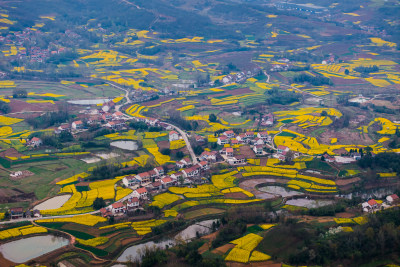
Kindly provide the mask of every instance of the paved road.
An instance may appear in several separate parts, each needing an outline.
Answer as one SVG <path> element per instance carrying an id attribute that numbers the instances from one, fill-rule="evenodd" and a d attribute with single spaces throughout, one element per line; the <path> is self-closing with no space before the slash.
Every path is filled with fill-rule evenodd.
<path id="1" fill-rule="evenodd" d="M 122 87 L 116 85 L 110 82 L 106 82 L 107 84 L 125 92 L 125 97 L 127 101 L 126 103 L 118 105 L 115 106 L 115 110 L 118 111 L 120 111 L 120 108 L 125 105 L 133 102 L 131 100 L 129 97 L 129 90 L 126 89 Z"/>
<path id="2" fill-rule="evenodd" d="M 180 133 L 183 138 L 185 142 L 189 152 L 192 159 L 193 164 L 196 164 L 198 161 L 196 156 L 194 152 L 188 139 L 187 133 L 182 130 L 176 126 L 172 124 L 168 123 L 164 122 L 169 125 L 173 128 Z M 107 84 L 121 90 L 125 91 L 125 97 L 127 100 L 127 102 L 125 104 L 121 105 L 116 105 L 115 109 L 117 110 L 115 111 L 119 111 L 122 106 L 133 102 L 131 100 L 129 97 L 129 91 L 126 89 L 109 82 L 107 82 Z"/>
<path id="3" fill-rule="evenodd" d="M 168 123 L 165 123 L 171 126 L 173 128 L 180 133 L 183 138 L 185 142 L 190 155 L 191 156 L 193 165 L 197 163 L 198 163 L 197 157 L 196 156 L 190 143 L 186 132 L 182 130 L 176 126 L 172 124 Z"/>

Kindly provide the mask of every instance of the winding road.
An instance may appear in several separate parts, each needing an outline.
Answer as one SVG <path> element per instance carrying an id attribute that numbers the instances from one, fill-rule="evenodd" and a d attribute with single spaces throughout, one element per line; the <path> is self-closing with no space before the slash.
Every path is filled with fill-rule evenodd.
<path id="1" fill-rule="evenodd" d="M 178 132 L 180 133 L 186 144 L 186 146 L 192 159 L 192 163 L 194 164 L 198 163 L 198 162 L 197 158 L 189 141 L 187 133 L 178 127 L 170 123 L 164 122 L 162 122 L 170 126 Z M 115 106 L 115 110 L 118 111 L 120 111 L 121 107 L 128 104 L 132 103 L 132 101 L 129 97 L 129 90 L 126 89 L 114 84 L 110 82 L 106 82 L 107 84 L 125 92 L 125 97 L 127 101 L 126 103 L 118 105 Z M 129 117 L 128 115 L 125 116 Z"/>

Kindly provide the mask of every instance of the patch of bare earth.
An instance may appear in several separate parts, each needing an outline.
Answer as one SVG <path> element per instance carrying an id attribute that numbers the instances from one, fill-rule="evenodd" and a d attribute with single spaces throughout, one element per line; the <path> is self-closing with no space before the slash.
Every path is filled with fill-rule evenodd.
<path id="1" fill-rule="evenodd" d="M 350 184 L 355 183 L 361 180 L 361 178 L 357 177 L 349 179 L 341 179 L 335 180 L 335 183 L 339 186 L 344 186 Z"/>
<path id="2" fill-rule="evenodd" d="M 229 243 L 212 250 L 211 252 L 215 254 L 223 255 L 229 250 L 235 247 L 235 244 L 231 244 Z"/>

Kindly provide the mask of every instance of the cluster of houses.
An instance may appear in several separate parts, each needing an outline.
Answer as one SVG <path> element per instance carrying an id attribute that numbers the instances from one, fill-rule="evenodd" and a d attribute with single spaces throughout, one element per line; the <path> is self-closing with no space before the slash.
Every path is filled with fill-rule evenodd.
<path id="1" fill-rule="evenodd" d="M 261 74 L 262 72 L 261 68 L 257 67 L 254 68 L 246 71 L 242 71 L 235 74 L 230 74 L 226 76 L 221 79 L 221 82 L 226 85 L 226 84 L 237 83 L 241 83 L 245 82 L 247 78 L 250 78 Z"/>
<path id="2" fill-rule="evenodd" d="M 393 205 L 399 204 L 400 202 L 398 195 L 394 194 L 393 194 L 386 197 L 386 201 L 371 199 L 366 202 L 362 203 L 361 205 L 363 212 L 370 213 L 376 212 L 376 211 L 387 208 Z"/>

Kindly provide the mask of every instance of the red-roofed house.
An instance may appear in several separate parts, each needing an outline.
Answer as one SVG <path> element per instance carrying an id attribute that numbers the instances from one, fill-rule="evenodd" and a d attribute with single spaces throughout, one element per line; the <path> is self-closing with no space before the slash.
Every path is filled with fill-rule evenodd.
<path id="1" fill-rule="evenodd" d="M 147 198 L 147 193 L 148 193 L 146 188 L 144 187 L 140 188 L 139 188 L 135 190 L 133 194 L 138 198 L 141 199 L 143 199 Z"/>
<path id="2" fill-rule="evenodd" d="M 133 198 L 129 198 L 127 201 L 127 205 L 126 205 L 128 210 L 131 210 L 139 207 L 140 203 L 139 204 L 139 199 L 136 197 L 131 197 Z"/>
<path id="3" fill-rule="evenodd" d="M 111 211 L 113 215 L 121 215 L 125 212 L 126 208 L 124 204 L 120 202 L 116 202 L 111 205 Z"/>
<path id="4" fill-rule="evenodd" d="M 83 122 L 79 120 L 80 121 L 76 121 L 72 122 L 72 125 L 71 125 L 73 129 L 77 130 L 78 129 L 82 129 L 84 126 Z"/>
<path id="5" fill-rule="evenodd" d="M 162 179 L 161 178 L 161 183 L 163 184 L 165 188 L 169 188 L 168 187 L 173 185 L 174 183 L 174 182 L 171 177 L 166 177 Z"/>
<path id="6" fill-rule="evenodd" d="M 198 166 L 192 166 L 192 167 L 184 169 L 182 172 L 184 177 L 193 177 L 199 174 L 199 170 Z"/>
<path id="7" fill-rule="evenodd" d="M 227 137 L 229 138 L 233 138 L 235 135 L 233 131 L 231 130 L 227 131 L 226 130 L 223 134 Z"/>
<path id="8" fill-rule="evenodd" d="M 202 170 L 206 170 L 209 169 L 209 166 L 207 161 L 202 161 L 197 164 Z"/>
<path id="9" fill-rule="evenodd" d="M 367 202 L 370 206 L 370 207 L 374 209 L 377 208 L 378 208 L 379 204 L 375 201 L 377 200 L 372 199 Z"/>
<path id="10" fill-rule="evenodd" d="M 220 145 L 228 144 L 229 142 L 229 141 L 228 137 L 227 137 L 223 135 L 223 136 L 218 137 L 217 143 Z"/>
<path id="11" fill-rule="evenodd" d="M 256 155 L 262 155 L 263 153 L 263 145 L 255 145 L 253 148 L 254 151 Z"/>
<path id="12" fill-rule="evenodd" d="M 280 154 L 283 154 L 288 152 L 289 150 L 289 148 L 285 146 L 281 145 L 280 144 L 277 148 L 277 152 Z"/>
<path id="13" fill-rule="evenodd" d="M 161 166 L 159 166 L 153 169 L 158 175 L 159 176 L 163 176 L 164 174 L 164 168 Z"/>
<path id="14" fill-rule="evenodd" d="M 390 204 L 399 202 L 399 198 L 397 194 L 393 194 L 391 195 L 386 197 L 386 199 Z"/>
<path id="15" fill-rule="evenodd" d="M 232 147 L 227 147 L 226 149 L 226 153 L 227 157 L 233 157 L 233 155 L 234 151 Z"/>
<path id="16" fill-rule="evenodd" d="M 205 151 L 200 155 L 199 159 L 203 161 L 204 160 L 211 162 L 215 162 L 216 160 L 216 156 L 217 152 L 215 151 Z"/>
<path id="17" fill-rule="evenodd" d="M 140 173 L 135 176 L 138 180 L 140 180 L 142 184 L 145 183 L 149 182 L 151 177 L 149 173 L 147 172 L 142 172 L 144 173 Z"/>
<path id="18" fill-rule="evenodd" d="M 102 115 L 102 119 L 106 121 L 112 120 L 113 116 L 112 114 L 107 112 L 108 113 L 105 113 Z"/>
<path id="19" fill-rule="evenodd" d="M 253 139 L 254 137 L 254 132 L 246 132 L 245 135 L 246 138 L 249 139 Z"/>
<path id="20" fill-rule="evenodd" d="M 41 139 L 37 137 L 33 137 L 28 143 L 29 146 L 36 147 L 40 146 L 42 144 L 42 140 Z"/>
<path id="21" fill-rule="evenodd" d="M 170 131 L 169 134 L 169 139 L 170 143 L 172 141 L 178 140 L 179 138 L 179 134 L 175 131 Z"/>

